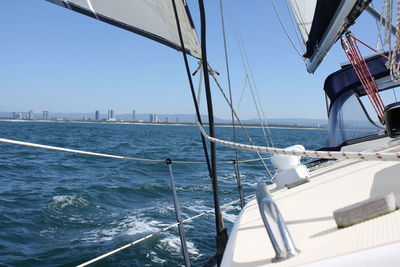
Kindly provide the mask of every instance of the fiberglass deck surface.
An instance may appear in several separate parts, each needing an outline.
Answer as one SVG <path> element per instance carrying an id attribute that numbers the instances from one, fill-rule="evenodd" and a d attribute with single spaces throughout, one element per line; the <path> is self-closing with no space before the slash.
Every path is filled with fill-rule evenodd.
<path id="1" fill-rule="evenodd" d="M 400 210 L 386 215 L 342 229 L 337 229 L 333 216 L 333 212 L 338 209 L 369 198 L 373 196 L 394 192 L 398 203 L 400 199 L 400 163 L 393 162 L 353 161 L 340 161 L 312 172 L 310 182 L 291 189 L 276 190 L 274 185 L 269 187 L 270 191 L 280 210 L 286 222 L 295 244 L 300 251 L 298 255 L 292 258 L 272 265 L 286 266 L 301 265 L 352 253 L 400 241 Z M 275 254 L 259 213 L 257 202 L 252 199 L 241 213 L 232 231 L 228 245 L 225 251 L 223 266 L 260 266 L 270 264 Z M 387 152 L 399 149 L 399 145 L 386 149 Z"/>

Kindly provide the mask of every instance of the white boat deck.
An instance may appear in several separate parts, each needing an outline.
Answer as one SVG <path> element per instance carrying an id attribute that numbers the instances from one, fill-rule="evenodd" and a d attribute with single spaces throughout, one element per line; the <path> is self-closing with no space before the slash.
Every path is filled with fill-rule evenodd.
<path id="1" fill-rule="evenodd" d="M 373 196 L 391 193 L 395 194 L 399 207 L 400 193 L 400 163 L 392 162 L 360 161 L 341 160 L 325 167 L 319 168 L 311 173 L 310 182 L 291 189 L 284 189 L 276 190 L 274 184 L 268 187 L 270 192 L 287 224 L 295 245 L 301 251 L 298 255 L 287 260 L 275 263 L 270 262 L 275 257 L 275 253 L 261 218 L 256 199 L 249 202 L 240 214 L 231 234 L 225 253 L 222 266 L 260 266 L 270 264 L 274 266 L 290 266 L 307 264 L 320 261 L 322 266 L 338 266 L 332 258 L 339 259 L 341 255 L 355 256 L 350 260 L 345 258 L 341 265 L 347 262 L 355 263 L 354 260 L 360 260 L 370 266 L 375 266 L 377 262 L 383 264 L 382 260 L 387 260 L 385 267 L 394 264 L 399 265 L 400 233 L 400 211 L 398 210 L 392 213 L 342 229 L 338 229 L 333 217 L 333 212 L 338 209 L 369 198 Z M 392 253 L 382 258 L 382 253 L 367 253 L 367 256 L 356 252 L 391 244 Z M 396 151 L 400 150 L 398 142 L 390 144 L 390 139 L 386 138 L 372 143 L 373 147 L 380 142 L 381 151 Z M 359 150 L 359 147 L 349 147 L 348 150 Z M 397 258 L 390 260 L 390 255 Z M 397 249 L 392 249 L 394 243 Z"/>

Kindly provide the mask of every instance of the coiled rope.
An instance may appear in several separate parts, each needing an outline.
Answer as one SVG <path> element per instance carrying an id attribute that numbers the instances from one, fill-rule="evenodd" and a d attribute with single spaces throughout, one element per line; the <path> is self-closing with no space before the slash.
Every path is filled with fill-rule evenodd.
<path id="1" fill-rule="evenodd" d="M 201 125 L 197 124 L 203 136 L 210 141 L 219 144 L 229 147 L 245 150 L 255 151 L 273 154 L 293 155 L 298 156 L 314 158 L 333 159 L 345 159 L 370 161 L 400 161 L 400 153 L 398 152 L 391 153 L 367 152 L 355 152 L 333 151 L 313 151 L 309 150 L 301 151 L 268 147 L 259 146 L 236 143 L 215 138 L 209 136 Z"/>

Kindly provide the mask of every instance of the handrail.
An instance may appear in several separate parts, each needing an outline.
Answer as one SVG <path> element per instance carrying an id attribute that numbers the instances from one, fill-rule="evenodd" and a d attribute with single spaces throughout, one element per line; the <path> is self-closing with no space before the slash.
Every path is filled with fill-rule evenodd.
<path id="1" fill-rule="evenodd" d="M 276 254 L 275 258 L 271 261 L 276 262 L 285 260 L 298 254 L 299 250 L 297 250 L 294 244 L 285 222 L 276 204 L 271 197 L 267 190 L 265 182 L 259 182 L 257 186 L 256 195 L 260 213 L 265 226 Z"/>

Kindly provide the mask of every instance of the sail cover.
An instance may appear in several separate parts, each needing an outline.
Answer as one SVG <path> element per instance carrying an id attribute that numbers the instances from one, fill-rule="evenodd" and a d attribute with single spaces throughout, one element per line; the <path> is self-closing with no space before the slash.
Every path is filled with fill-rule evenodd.
<path id="1" fill-rule="evenodd" d="M 297 24 L 302 37 L 304 42 L 305 45 L 308 39 L 311 28 L 311 27 L 314 16 L 317 0 L 290 0 L 290 5 Z"/>
<path id="2" fill-rule="evenodd" d="M 180 43 L 172 2 L 168 0 L 73 0 L 46 0 L 48 1 L 107 23 L 138 34 L 166 45 L 178 50 L 182 50 Z M 201 50 L 195 29 L 185 0 L 175 0 L 181 27 L 186 53 L 197 58 L 201 57 Z"/>

